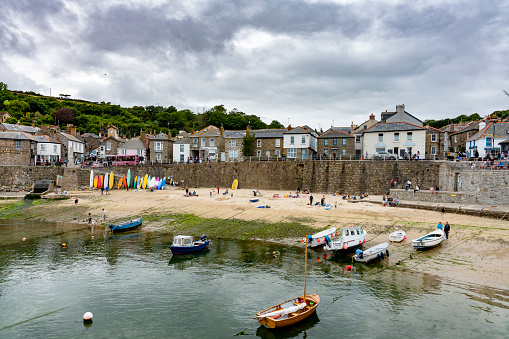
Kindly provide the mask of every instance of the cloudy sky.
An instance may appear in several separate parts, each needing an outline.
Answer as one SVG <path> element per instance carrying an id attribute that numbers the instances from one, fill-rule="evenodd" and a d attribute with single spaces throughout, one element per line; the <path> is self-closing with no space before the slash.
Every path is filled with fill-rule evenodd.
<path id="1" fill-rule="evenodd" d="M 421 119 L 437 119 L 475 113 L 486 115 L 495 110 L 509 109 L 509 97 L 502 92 L 509 89 L 509 1 L 443 0 L 428 1 L 298 0 L 104 0 L 77 1 L 67 0 L 2 0 L 0 15 L 0 80 L 12 89 L 37 92 L 48 95 L 69 94 L 73 97 L 94 101 L 107 101 L 126 107 L 137 105 L 160 105 L 201 111 L 219 104 L 261 117 L 267 123 L 275 119 L 285 124 L 300 125 L 307 124 L 314 128 L 360 124 L 374 112 L 379 119 L 381 111 L 394 111 L 397 104 L 405 104 L 407 111 Z"/>

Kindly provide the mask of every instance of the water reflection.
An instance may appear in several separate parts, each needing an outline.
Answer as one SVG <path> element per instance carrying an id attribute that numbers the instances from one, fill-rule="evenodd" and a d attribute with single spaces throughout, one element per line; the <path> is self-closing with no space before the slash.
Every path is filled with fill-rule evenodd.
<path id="1" fill-rule="evenodd" d="M 317 325 L 320 321 L 318 316 L 315 311 L 311 316 L 301 322 L 300 322 L 293 326 L 285 328 L 275 329 L 268 329 L 263 326 L 259 326 L 256 331 L 256 336 L 261 338 L 272 339 L 283 339 L 288 338 L 301 337 L 306 338 L 308 335 L 308 331 Z"/>

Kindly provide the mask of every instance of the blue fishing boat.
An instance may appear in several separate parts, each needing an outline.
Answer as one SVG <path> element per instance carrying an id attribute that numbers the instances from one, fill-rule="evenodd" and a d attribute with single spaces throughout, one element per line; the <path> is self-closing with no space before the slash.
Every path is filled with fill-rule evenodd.
<path id="1" fill-rule="evenodd" d="M 140 218 L 128 220 L 123 222 L 113 224 L 109 223 L 108 228 L 113 232 L 118 232 L 130 230 L 138 227 L 142 225 L 142 217 L 140 217 Z"/>
<path id="2" fill-rule="evenodd" d="M 173 244 L 169 246 L 169 247 L 173 254 L 186 254 L 195 252 L 200 251 L 207 248 L 211 240 L 207 240 L 206 235 L 202 235 L 199 240 L 194 240 L 193 236 L 178 235 L 174 237 Z"/>

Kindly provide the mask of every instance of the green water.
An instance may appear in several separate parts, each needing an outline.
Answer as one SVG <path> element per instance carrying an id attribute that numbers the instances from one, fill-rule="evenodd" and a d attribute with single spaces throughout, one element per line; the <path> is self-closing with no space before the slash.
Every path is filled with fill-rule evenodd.
<path id="1" fill-rule="evenodd" d="M 317 314 L 294 328 L 274 332 L 259 326 L 252 318 L 256 312 L 303 293 L 304 258 L 301 249 L 253 241 L 213 240 L 209 251 L 172 259 L 167 247 L 171 242 L 171 235 L 138 231 L 112 236 L 80 226 L 63 224 L 29 224 L 12 221 L 1 221 L 0 228 L 0 338 L 230 338 L 245 329 L 244 336 L 274 338 L 477 338 L 507 338 L 509 334 L 509 292 L 440 279 L 434 276 L 387 269 L 381 264 L 355 266 L 354 272 L 345 269 L 352 259 L 316 261 L 317 253 L 312 252 L 308 261 L 308 293 L 317 292 L 322 297 Z M 95 314 L 92 326 L 83 326 L 82 317 L 87 310 Z M 282 253 L 275 258 L 271 254 L 274 250 Z M 67 249 L 60 246 L 61 242 L 67 243 Z"/>

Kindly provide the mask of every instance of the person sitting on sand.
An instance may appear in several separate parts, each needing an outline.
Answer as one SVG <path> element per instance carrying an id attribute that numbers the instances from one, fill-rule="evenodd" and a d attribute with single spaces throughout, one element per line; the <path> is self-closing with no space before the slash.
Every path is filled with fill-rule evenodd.
<path id="1" fill-rule="evenodd" d="M 309 191 L 306 189 L 304 189 L 303 194 L 309 194 Z"/>

